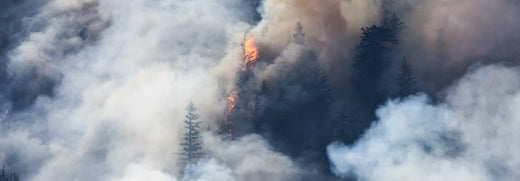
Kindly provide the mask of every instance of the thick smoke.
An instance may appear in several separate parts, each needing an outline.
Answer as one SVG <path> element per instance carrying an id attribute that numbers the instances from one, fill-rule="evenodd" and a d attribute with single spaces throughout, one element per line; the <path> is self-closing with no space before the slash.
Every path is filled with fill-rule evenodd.
<path id="1" fill-rule="evenodd" d="M 517 153 L 520 121 L 517 109 L 520 104 L 520 95 L 518 91 L 520 87 L 520 73 L 518 68 L 507 68 L 503 66 L 487 66 L 472 71 L 448 89 L 445 103 L 439 104 L 432 104 L 424 94 L 409 97 L 404 100 L 392 100 L 377 111 L 379 119 L 353 146 L 347 146 L 336 143 L 329 145 L 328 152 L 333 165 L 333 171 L 341 177 L 356 177 L 360 180 L 415 180 L 419 177 L 423 180 L 516 180 L 519 176 L 520 158 Z"/>
<path id="2" fill-rule="evenodd" d="M 518 75 L 516 68 L 504 67 L 517 63 L 520 44 L 519 3 L 511 0 L 442 1 L 374 0 L 153 0 L 2 0 L 0 6 L 0 161 L 8 170 L 19 174 L 22 180 L 330 180 L 355 177 L 361 180 L 404 179 L 422 176 L 435 180 L 448 177 L 473 180 L 511 180 L 518 177 L 518 159 L 515 153 L 515 106 Z M 387 91 L 381 99 L 385 100 L 395 95 L 396 87 L 391 80 L 398 74 L 397 68 L 402 57 L 407 57 L 423 93 L 406 99 L 390 101 L 377 112 L 379 119 L 354 146 L 331 144 L 328 149 L 336 178 L 329 169 L 327 145 L 336 140 L 354 141 L 367 127 L 372 120 L 362 120 L 360 114 L 372 114 L 375 110 L 366 110 L 356 114 L 352 81 L 353 65 L 363 27 L 379 25 L 386 12 L 395 13 L 406 27 L 398 36 L 399 44 L 393 45 L 383 57 L 390 62 L 389 69 L 381 71 L 385 81 L 373 82 Z M 186 166 L 179 162 L 185 107 L 191 100 L 197 106 L 203 132 L 203 146 L 206 156 L 197 163 Z M 243 40 L 253 36 L 261 58 L 249 72 L 240 72 L 243 65 Z M 237 106 L 229 117 L 225 114 L 226 97 L 238 90 Z M 222 120 L 233 119 L 233 136 L 220 135 Z M 509 62 L 501 66 L 478 67 L 497 62 Z M 445 89 L 468 72 L 470 73 L 449 89 Z"/>
<path id="3" fill-rule="evenodd" d="M 388 7 L 400 16 L 406 27 L 402 35 L 402 45 L 397 56 L 407 56 L 415 69 L 423 90 L 433 94 L 451 84 L 465 73 L 470 66 L 476 63 L 485 64 L 500 62 L 510 62 L 518 65 L 520 41 L 520 23 L 516 20 L 520 13 L 520 4 L 516 1 L 507 0 L 489 1 L 482 0 L 472 1 L 437 1 L 433 0 L 417 1 L 400 0 L 389 3 Z"/>
<path id="4" fill-rule="evenodd" d="M 9 103 L 13 110 L 17 110 L 26 108 L 33 104 L 36 99 L 39 95 L 54 96 L 54 87 L 61 82 L 63 75 L 57 71 L 56 63 L 60 63 L 64 59 L 65 55 L 76 51 L 82 47 L 98 38 L 100 31 L 104 29 L 108 22 L 101 17 L 97 9 L 98 3 L 93 1 L 91 2 L 49 2 L 40 8 L 41 11 L 33 16 L 29 16 L 34 12 L 33 8 L 38 8 L 39 2 L 12 2 L 8 1 L 7 9 L 15 12 L 6 11 L 6 15 L 8 31 L 6 31 L 7 47 L 12 48 L 11 51 L 5 53 L 2 69 L 8 69 L 10 72 L 4 72 L 3 76 L 5 87 L 2 92 L 7 99 L 4 103 Z M 23 8 L 28 10 L 16 11 Z"/>
<path id="5" fill-rule="evenodd" d="M 24 83 L 13 92 L 32 98 L 24 107 L 25 111 L 15 112 L 5 108 L 2 120 L 2 132 L 0 162 L 20 174 L 23 180 L 126 180 L 137 179 L 147 176 L 161 178 L 173 178 L 178 169 L 176 153 L 180 150 L 179 146 L 184 108 L 191 99 L 197 104 L 206 127 L 214 125 L 212 115 L 223 110 L 223 105 L 217 92 L 218 86 L 214 75 L 208 69 L 224 56 L 230 43 L 229 38 L 246 30 L 248 25 L 240 21 L 236 13 L 241 9 L 227 9 L 226 6 L 242 6 L 236 2 L 192 1 L 188 2 L 160 1 L 153 3 L 146 1 L 51 1 L 41 7 L 36 15 L 23 18 L 23 27 L 28 35 L 9 50 L 6 58 L 9 74 L 14 74 L 13 84 Z M 40 84 L 52 90 L 52 96 L 39 96 Z M 27 93 L 22 91 L 36 91 Z"/>

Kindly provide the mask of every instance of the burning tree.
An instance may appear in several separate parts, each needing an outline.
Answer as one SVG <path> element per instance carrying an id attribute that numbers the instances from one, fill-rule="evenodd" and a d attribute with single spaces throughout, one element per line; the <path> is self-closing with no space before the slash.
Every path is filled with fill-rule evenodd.
<path id="1" fill-rule="evenodd" d="M 247 96 L 248 90 L 244 90 L 242 83 L 247 82 L 252 70 L 259 59 L 260 55 L 258 48 L 256 45 L 254 36 L 249 36 L 244 42 L 242 45 L 243 51 L 243 65 L 240 72 L 240 80 L 235 89 L 230 95 L 226 98 L 227 108 L 225 112 L 226 119 L 221 125 L 221 131 L 230 137 L 233 136 L 233 125 L 235 125 L 232 120 L 238 116 L 236 109 L 240 103 L 248 102 L 247 98 L 244 98 L 244 100 L 239 101 L 239 95 L 245 91 Z M 242 116 L 241 119 L 245 119 Z"/>
<path id="2" fill-rule="evenodd" d="M 242 70 L 242 72 L 244 72 L 250 70 L 254 67 L 254 63 L 258 61 L 260 55 L 259 54 L 258 48 L 255 43 L 255 39 L 254 36 L 250 36 L 245 41 L 243 45 L 244 63 Z"/>
<path id="3" fill-rule="evenodd" d="M 183 160 L 189 163 L 192 163 L 203 156 L 205 154 L 201 150 L 200 121 L 195 121 L 200 117 L 194 112 L 197 110 L 192 101 L 186 108 L 187 113 L 186 118 L 184 121 L 187 131 L 184 135 L 184 142 L 180 143 L 183 147 L 184 145 L 183 152 L 180 154 L 184 156 Z"/>
<path id="4" fill-rule="evenodd" d="M 225 113 L 226 117 L 226 121 L 225 121 L 222 129 L 226 132 L 228 136 L 232 136 L 232 128 L 231 124 L 232 124 L 230 117 L 231 112 L 232 112 L 236 105 L 236 103 L 238 96 L 239 91 L 234 91 L 226 100 L 227 104 L 227 108 Z"/>

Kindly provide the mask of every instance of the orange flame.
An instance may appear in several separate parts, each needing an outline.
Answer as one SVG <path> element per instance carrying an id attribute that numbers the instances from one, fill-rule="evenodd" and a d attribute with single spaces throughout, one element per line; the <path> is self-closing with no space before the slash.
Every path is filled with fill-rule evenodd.
<path id="1" fill-rule="evenodd" d="M 227 109 L 225 113 L 227 117 L 228 116 L 234 108 L 236 104 L 235 100 L 238 98 L 238 91 L 234 91 L 227 99 Z"/>
<path id="2" fill-rule="evenodd" d="M 243 47 L 244 59 L 244 64 L 242 68 L 243 73 L 244 72 L 253 68 L 254 67 L 254 63 L 259 60 L 259 54 L 258 49 L 255 44 L 255 40 L 253 36 L 251 36 L 247 38 L 247 39 L 244 43 Z M 231 120 L 229 120 L 229 116 L 233 110 L 236 104 L 236 100 L 238 97 L 238 91 L 235 91 L 226 99 L 227 103 L 227 108 L 225 114 L 228 117 L 226 122 L 224 123 L 231 127 Z M 232 130 L 231 128 L 227 129 L 228 133 L 227 135 L 231 137 L 232 135 Z"/>
<path id="3" fill-rule="evenodd" d="M 229 120 L 229 116 L 230 114 L 233 110 L 236 104 L 236 100 L 238 97 L 238 91 L 234 91 L 226 100 L 227 100 L 227 109 L 225 113 L 228 118 L 227 119 L 226 124 L 229 126 L 231 126 L 231 120 Z M 232 135 L 232 130 L 230 127 L 228 130 L 228 136 L 231 137 Z"/>
<path id="4" fill-rule="evenodd" d="M 255 44 L 255 41 L 254 36 L 249 36 L 251 37 L 248 37 L 244 44 L 243 48 L 244 54 L 244 65 L 242 69 L 242 71 L 245 71 L 253 68 L 255 62 L 258 61 L 259 55 L 258 49 Z"/>

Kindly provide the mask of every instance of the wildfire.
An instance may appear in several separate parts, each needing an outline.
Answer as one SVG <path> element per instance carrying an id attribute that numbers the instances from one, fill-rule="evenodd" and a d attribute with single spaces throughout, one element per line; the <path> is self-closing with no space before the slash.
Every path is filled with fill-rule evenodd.
<path id="1" fill-rule="evenodd" d="M 258 49 L 255 44 L 255 40 L 253 36 L 251 36 L 247 38 L 247 39 L 244 43 L 243 47 L 244 59 L 244 64 L 242 68 L 242 72 L 244 72 L 253 69 L 254 65 L 254 64 L 259 58 L 259 54 Z M 227 108 L 225 112 L 227 119 L 225 123 L 227 126 L 227 132 L 228 132 L 227 136 L 232 137 L 231 121 L 229 118 L 229 116 L 235 107 L 239 92 L 235 91 L 226 99 L 227 103 Z"/>
<path id="2" fill-rule="evenodd" d="M 234 108 L 236 104 L 236 100 L 238 97 L 238 91 L 235 91 L 226 99 L 227 103 L 227 108 L 225 113 L 227 117 L 227 119 L 225 123 L 228 127 L 228 136 L 230 137 L 232 136 L 231 121 L 229 118 L 230 113 L 231 113 Z"/>
<path id="3" fill-rule="evenodd" d="M 255 41 L 254 36 L 249 36 L 251 37 L 248 37 L 244 44 L 243 48 L 244 56 L 244 64 L 242 70 L 243 71 L 254 68 L 253 67 L 255 62 L 258 61 L 259 55 L 258 49 L 255 44 Z"/>
<path id="4" fill-rule="evenodd" d="M 226 116 L 228 116 L 234 108 L 236 104 L 236 102 L 235 102 L 238 97 L 238 91 L 234 91 L 227 99 L 227 109 L 225 113 L 226 113 Z"/>

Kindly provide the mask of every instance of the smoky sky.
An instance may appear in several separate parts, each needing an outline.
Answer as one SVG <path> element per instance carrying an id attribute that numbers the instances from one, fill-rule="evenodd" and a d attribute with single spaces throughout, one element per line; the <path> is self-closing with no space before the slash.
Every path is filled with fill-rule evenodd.
<path id="1" fill-rule="evenodd" d="M 513 180 L 519 177 L 520 159 L 516 142 L 519 118 L 516 112 L 518 98 L 520 43 L 520 3 L 510 0 L 484 0 L 464 1 L 430 0 L 413 1 L 407 0 L 200 0 L 2 0 L 0 7 L 0 162 L 7 171 L 16 173 L 23 180 L 202 180 L 418 180 Z M 194 103 L 200 116 L 202 149 L 206 155 L 196 163 L 187 165 L 180 162 L 186 105 Z M 399 77 L 403 60 L 407 61 L 418 91 L 407 95 L 400 95 Z M 258 60 L 244 70 L 244 48 L 247 38 L 254 38 L 254 45 L 258 51 Z M 228 112 L 230 95 L 234 95 L 233 109 Z"/>

